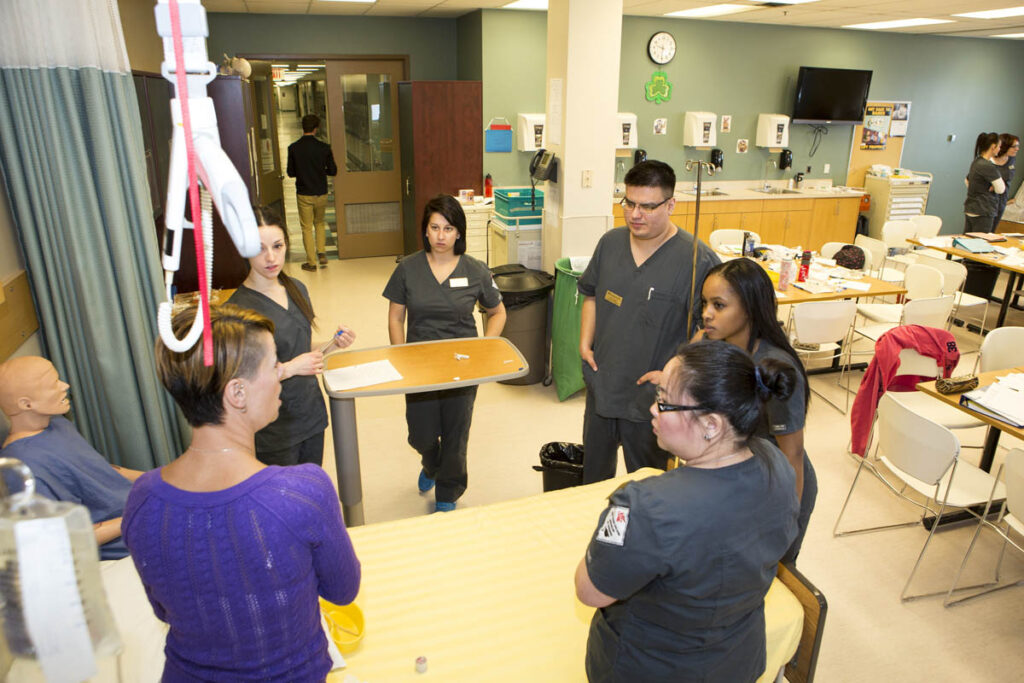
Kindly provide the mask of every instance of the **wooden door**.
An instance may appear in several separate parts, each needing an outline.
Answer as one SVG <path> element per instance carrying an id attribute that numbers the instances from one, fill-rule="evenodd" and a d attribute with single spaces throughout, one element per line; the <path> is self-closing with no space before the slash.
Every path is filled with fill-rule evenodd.
<path id="1" fill-rule="evenodd" d="M 328 118 L 333 149 L 338 167 L 334 188 L 339 258 L 352 258 L 402 254 L 403 248 L 397 83 L 405 77 L 405 62 L 399 59 L 326 60 Z"/>

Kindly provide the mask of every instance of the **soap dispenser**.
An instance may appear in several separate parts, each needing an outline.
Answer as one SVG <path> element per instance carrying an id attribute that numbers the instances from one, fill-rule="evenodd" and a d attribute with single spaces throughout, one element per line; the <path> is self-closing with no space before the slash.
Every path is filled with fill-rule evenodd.
<path id="1" fill-rule="evenodd" d="M 793 159 L 791 150 L 787 149 L 783 149 L 780 153 L 779 162 L 779 169 L 782 170 L 788 169 L 792 167 Z"/>
<path id="2" fill-rule="evenodd" d="M 724 164 L 724 155 L 722 150 L 718 148 L 712 148 L 710 155 L 711 164 L 716 168 L 716 171 L 721 171 Z"/>

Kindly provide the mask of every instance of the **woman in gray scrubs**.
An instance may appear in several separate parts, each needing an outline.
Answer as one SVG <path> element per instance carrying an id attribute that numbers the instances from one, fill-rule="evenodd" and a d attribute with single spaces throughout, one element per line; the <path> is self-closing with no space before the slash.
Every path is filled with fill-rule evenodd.
<path id="1" fill-rule="evenodd" d="M 796 475 L 796 491 L 800 504 L 797 537 L 783 558 L 783 562 L 796 562 L 818 492 L 816 474 L 804 448 L 805 421 L 810 390 L 803 365 L 777 321 L 777 303 L 772 282 L 762 267 L 750 259 L 735 259 L 721 264 L 709 271 L 702 288 L 703 329 L 696 338 L 727 341 L 749 352 L 756 363 L 769 357 L 790 366 L 797 373 L 799 387 L 784 400 L 772 398 L 767 401 L 756 435 L 774 442 L 787 458 Z"/>
<path id="2" fill-rule="evenodd" d="M 449 195 L 437 195 L 426 204 L 421 224 L 423 250 L 402 258 L 382 293 L 389 300 L 388 329 L 391 344 L 478 336 L 474 308 L 478 301 L 488 313 L 484 336 L 499 336 L 505 324 L 506 315 L 499 291 L 486 265 L 466 254 L 466 217 L 457 199 Z M 405 395 L 409 444 L 420 454 L 422 466 L 418 481 L 419 492 L 424 493 L 435 487 L 435 511 L 452 511 L 467 485 L 467 444 L 477 386 Z"/>
<path id="3" fill-rule="evenodd" d="M 590 681 L 694 681 L 738 683 L 754 682 L 764 671 L 767 656 L 763 600 L 776 573 L 778 563 L 796 535 L 797 503 L 794 472 L 772 442 L 754 436 L 765 399 L 786 399 L 800 384 L 793 368 L 772 358 L 755 363 L 744 350 L 724 341 L 702 341 L 682 347 L 658 378 L 657 397 L 650 410 L 658 445 L 683 460 L 687 465 L 622 487 L 613 492 L 575 576 L 576 595 L 585 604 L 599 608 L 592 618 L 586 653 L 586 672 Z"/>
<path id="4" fill-rule="evenodd" d="M 231 296 L 228 302 L 257 312 L 273 321 L 276 351 L 281 370 L 281 405 L 278 418 L 255 434 L 256 458 L 268 465 L 294 465 L 308 463 L 322 465 L 324 433 L 328 423 L 325 402 L 316 376 L 324 370 L 324 343 L 312 341 L 312 328 L 315 318 L 306 286 L 284 273 L 289 241 L 279 216 L 265 207 L 255 211 L 261 244 L 261 252 L 249 260 L 249 272 L 245 280 Z M 355 340 L 354 332 L 338 327 L 330 345 L 345 349 Z"/>
<path id="5" fill-rule="evenodd" d="M 1000 146 L 998 133 L 983 133 L 978 136 L 975 151 L 976 157 L 970 168 L 966 179 L 967 187 L 967 194 L 964 205 L 965 219 L 965 232 L 993 232 L 995 228 L 994 221 L 999 208 L 999 196 L 1005 192 L 1006 186 L 999 168 L 992 160 L 996 155 Z"/>

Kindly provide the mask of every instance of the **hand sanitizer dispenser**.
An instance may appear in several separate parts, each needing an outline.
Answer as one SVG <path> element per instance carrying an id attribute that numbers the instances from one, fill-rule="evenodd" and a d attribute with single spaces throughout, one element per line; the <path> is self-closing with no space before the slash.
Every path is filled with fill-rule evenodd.
<path id="1" fill-rule="evenodd" d="M 638 147 L 637 126 L 637 118 L 636 114 L 619 112 L 617 115 L 617 126 L 615 132 L 615 147 L 619 149 L 634 149 Z"/>
<path id="2" fill-rule="evenodd" d="M 518 147 L 519 151 L 535 151 L 546 148 L 546 138 L 545 133 L 546 125 L 546 115 L 542 113 L 537 114 L 518 114 Z"/>
<path id="3" fill-rule="evenodd" d="M 756 140 L 756 146 L 767 147 L 772 151 L 777 151 L 789 145 L 789 127 L 790 119 L 787 115 L 759 113 Z"/>
<path id="4" fill-rule="evenodd" d="M 690 146 L 700 148 L 708 148 L 716 146 L 716 123 L 717 115 L 710 112 L 691 112 L 687 111 L 684 118 L 684 146 Z"/>

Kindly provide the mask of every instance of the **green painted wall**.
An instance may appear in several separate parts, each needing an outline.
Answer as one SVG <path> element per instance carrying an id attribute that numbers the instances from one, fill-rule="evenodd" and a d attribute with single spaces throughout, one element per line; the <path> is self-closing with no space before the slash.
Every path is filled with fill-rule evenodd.
<path id="1" fill-rule="evenodd" d="M 515 129 L 518 113 L 543 113 L 545 109 L 545 93 L 547 34 L 547 12 L 506 10 L 482 10 L 483 117 L 482 128 L 492 117 L 505 116 Z M 495 186 L 529 185 L 528 165 L 533 153 L 516 151 L 514 144 L 511 153 L 484 153 L 483 171 L 492 175 Z"/>
<path id="2" fill-rule="evenodd" d="M 755 139 L 758 112 L 790 114 L 798 69 L 801 65 L 874 70 L 870 98 L 880 100 L 909 100 L 913 102 L 902 166 L 935 174 L 928 211 L 943 218 L 948 233 L 962 225 L 963 177 L 971 161 L 975 136 L 982 130 L 1024 132 L 1024 90 L 1015 87 L 1024 58 L 1024 43 L 1013 41 L 770 26 L 724 22 L 626 16 L 623 21 L 618 110 L 638 114 L 639 142 L 652 158 L 662 159 L 679 169 L 687 158 L 706 157 L 708 153 L 682 147 L 682 118 L 686 110 L 704 110 L 733 115 L 732 133 L 718 134 L 725 157 L 724 180 L 787 178 L 811 165 L 811 177 L 824 177 L 823 164 L 831 164 L 830 176 L 837 185 L 845 182 L 851 147 L 852 126 L 830 126 L 815 156 L 810 158 L 811 128 L 805 125 L 792 126 L 789 146 L 795 158 L 792 171 L 765 171 L 765 161 L 778 157 L 753 146 L 745 156 L 735 152 L 737 138 Z M 546 42 L 546 13 L 483 10 L 484 118 L 543 110 Z M 645 100 L 643 86 L 656 68 L 646 55 L 647 40 L 657 30 L 668 30 L 676 37 L 679 53 L 666 69 L 673 86 L 673 100 L 658 106 Z M 528 153 L 485 154 L 484 167 L 501 184 L 528 183 Z M 669 119 L 668 135 L 653 136 L 653 120 L 661 116 Z M 958 134 L 955 143 L 946 143 L 948 133 Z"/>
<path id="3" fill-rule="evenodd" d="M 208 51 L 214 63 L 220 63 L 222 54 L 244 54 L 351 55 L 369 54 L 380 55 L 410 55 L 410 78 L 417 80 L 448 80 L 457 78 L 456 20 L 451 19 L 293 15 L 269 14 L 210 13 L 208 17 L 209 28 Z"/>
<path id="4" fill-rule="evenodd" d="M 903 167 L 934 173 L 935 182 L 930 195 L 928 211 L 943 218 L 947 233 L 962 226 L 963 178 L 972 159 L 975 136 L 982 130 L 1024 132 L 1024 90 L 1008 86 L 1019 81 L 1020 66 L 1024 61 L 1024 44 L 1014 41 L 770 26 L 723 22 L 624 17 L 619 92 L 620 110 L 637 113 L 641 147 L 679 169 L 687 158 L 707 157 L 707 152 L 682 148 L 682 117 L 687 109 L 733 115 L 732 133 L 718 133 L 718 145 L 725 153 L 724 180 L 762 178 L 766 159 L 777 157 L 754 146 L 745 156 L 736 153 L 736 139 L 748 138 L 753 146 L 758 112 L 790 114 L 800 65 L 874 70 L 869 97 L 876 100 L 912 100 L 911 118 L 902 160 Z M 831 163 L 831 176 L 838 185 L 845 181 L 851 146 L 851 126 L 831 126 L 814 158 L 810 158 L 811 126 L 793 125 L 789 139 L 795 166 L 790 172 L 771 171 L 768 177 L 783 178 L 812 165 L 811 177 L 823 177 L 823 164 Z M 676 37 L 679 53 L 665 69 L 673 86 L 672 101 L 659 105 L 645 101 L 643 86 L 655 68 L 646 55 L 647 40 L 658 30 L 668 30 Z M 654 117 L 669 118 L 668 135 L 652 135 Z M 958 134 L 955 143 L 946 143 L 948 133 Z"/>
<path id="5" fill-rule="evenodd" d="M 457 32 L 457 79 L 462 80 L 483 80 L 482 53 L 482 13 L 478 10 L 462 16 L 456 20 Z"/>

